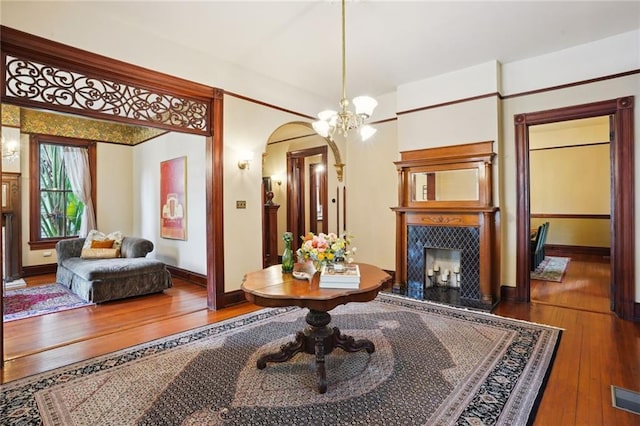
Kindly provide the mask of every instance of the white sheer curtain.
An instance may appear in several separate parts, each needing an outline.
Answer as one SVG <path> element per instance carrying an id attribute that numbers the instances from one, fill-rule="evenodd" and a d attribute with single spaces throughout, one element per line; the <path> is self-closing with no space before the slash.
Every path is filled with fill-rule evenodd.
<path id="1" fill-rule="evenodd" d="M 74 194 L 85 206 L 83 211 L 81 227 L 79 233 L 79 237 L 86 237 L 89 231 L 96 228 L 96 223 L 91 194 L 91 179 L 88 156 L 88 149 L 75 147 L 63 147 L 63 159 L 72 190 Z"/>

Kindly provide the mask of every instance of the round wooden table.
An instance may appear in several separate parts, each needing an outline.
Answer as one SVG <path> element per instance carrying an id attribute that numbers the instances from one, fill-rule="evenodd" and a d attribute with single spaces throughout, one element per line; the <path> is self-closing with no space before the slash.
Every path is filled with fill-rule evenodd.
<path id="1" fill-rule="evenodd" d="M 241 287 L 247 300 L 259 306 L 273 307 L 297 306 L 310 309 L 305 319 L 308 325 L 304 330 L 297 332 L 294 340 L 282 346 L 278 352 L 265 354 L 257 360 L 257 369 L 264 369 L 268 362 L 285 362 L 300 352 L 315 354 L 317 374 L 319 382 L 318 389 L 320 393 L 326 393 L 327 387 L 325 365 L 325 355 L 329 354 L 337 347 L 349 352 L 356 352 L 363 349 L 372 354 L 375 350 L 374 343 L 366 339 L 356 340 L 352 337 L 343 335 L 337 327 L 330 328 L 331 317 L 329 311 L 339 305 L 351 302 L 365 302 L 373 300 L 382 288 L 391 278 L 386 272 L 372 265 L 358 263 L 361 277 L 358 289 L 319 288 L 319 273 L 314 274 L 310 280 L 295 279 L 291 273 L 282 273 L 280 265 L 274 265 L 262 270 L 246 274 Z"/>

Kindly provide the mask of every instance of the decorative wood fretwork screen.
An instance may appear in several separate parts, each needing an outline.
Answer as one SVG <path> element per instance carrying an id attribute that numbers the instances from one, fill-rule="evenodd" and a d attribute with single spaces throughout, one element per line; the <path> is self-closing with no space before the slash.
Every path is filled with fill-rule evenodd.
<path id="1" fill-rule="evenodd" d="M 1 52 L 0 73 L 3 79 L 1 98 L 3 103 L 82 115 L 96 118 L 207 136 L 212 136 L 211 119 L 212 99 L 223 95 L 220 90 L 108 58 L 8 28 L 0 25 L 0 40 Z"/>
<path id="2" fill-rule="evenodd" d="M 4 54 L 6 98 L 13 98 L 13 103 L 30 105 L 47 104 L 47 108 L 66 111 L 85 110 L 113 117 L 124 118 L 142 123 L 174 127 L 193 132 L 206 134 L 208 124 L 207 119 L 209 115 L 207 103 L 196 99 L 182 98 L 141 87 L 86 75 L 76 72 Z"/>

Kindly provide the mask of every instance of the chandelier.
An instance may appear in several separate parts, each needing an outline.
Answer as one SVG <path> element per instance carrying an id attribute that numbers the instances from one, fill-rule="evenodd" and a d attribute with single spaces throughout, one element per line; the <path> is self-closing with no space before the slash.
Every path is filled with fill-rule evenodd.
<path id="1" fill-rule="evenodd" d="M 333 139 L 336 130 L 346 138 L 349 130 L 358 130 L 362 141 L 366 140 L 376 133 L 376 129 L 369 125 L 365 125 L 366 120 L 370 118 L 377 104 L 376 100 L 367 96 L 360 96 L 353 99 L 353 104 L 355 108 L 355 112 L 348 110 L 349 102 L 346 96 L 346 54 L 345 31 L 345 0 L 342 0 L 342 97 L 340 101 L 340 111 L 326 110 L 319 113 L 317 117 L 320 119 L 312 123 L 314 130 L 321 136 Z"/>

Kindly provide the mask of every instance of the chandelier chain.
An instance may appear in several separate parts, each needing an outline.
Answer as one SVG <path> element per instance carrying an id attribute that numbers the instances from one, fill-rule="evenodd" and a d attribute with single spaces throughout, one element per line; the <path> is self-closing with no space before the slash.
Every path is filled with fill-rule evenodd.
<path id="1" fill-rule="evenodd" d="M 346 13 L 345 0 L 343 0 L 342 3 L 342 98 L 341 103 L 342 107 L 342 111 L 345 112 L 347 107 L 348 101 L 346 95 L 346 23 L 345 25 L 346 17 Z"/>
<path id="2" fill-rule="evenodd" d="M 360 136 L 365 140 L 374 134 L 376 130 L 370 126 L 363 126 L 365 122 L 371 115 L 377 103 L 375 99 L 365 96 L 361 96 L 353 99 L 353 103 L 355 107 L 355 113 L 348 109 L 350 103 L 346 94 L 346 0 L 342 0 L 341 15 L 341 32 L 342 36 L 341 40 L 342 56 L 342 97 L 340 101 L 340 108 L 337 112 L 329 110 L 323 111 L 317 115 L 321 119 L 312 123 L 314 128 L 319 135 L 331 139 L 336 131 L 341 134 L 346 138 L 349 130 L 359 129 Z"/>

